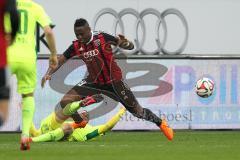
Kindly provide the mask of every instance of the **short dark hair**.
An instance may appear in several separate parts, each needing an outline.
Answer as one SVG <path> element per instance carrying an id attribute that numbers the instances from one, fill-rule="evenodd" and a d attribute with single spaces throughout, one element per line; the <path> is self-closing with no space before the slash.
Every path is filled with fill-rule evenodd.
<path id="1" fill-rule="evenodd" d="M 74 27 L 80 27 L 86 25 L 86 24 L 89 25 L 86 19 L 82 18 L 79 18 L 78 20 L 77 18 L 74 24 Z"/>

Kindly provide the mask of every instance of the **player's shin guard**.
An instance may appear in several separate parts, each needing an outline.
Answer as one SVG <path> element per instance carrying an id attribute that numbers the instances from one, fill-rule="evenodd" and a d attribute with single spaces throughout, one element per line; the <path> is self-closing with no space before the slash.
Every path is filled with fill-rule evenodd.
<path id="1" fill-rule="evenodd" d="M 43 142 L 52 141 L 56 141 L 60 140 L 64 137 L 64 133 L 62 128 L 58 128 L 58 129 L 51 131 L 47 133 L 41 135 L 37 137 L 32 138 L 32 142 Z"/>
<path id="2" fill-rule="evenodd" d="M 63 108 L 63 114 L 67 116 L 69 116 L 73 114 L 81 107 L 85 107 L 94 103 L 98 103 L 102 101 L 103 99 L 104 98 L 100 95 L 96 94 L 97 95 L 88 96 L 80 101 L 76 101 L 68 104 Z"/>
<path id="3" fill-rule="evenodd" d="M 81 101 L 75 101 L 77 102 L 73 102 L 66 105 L 63 109 L 63 114 L 67 116 L 69 116 L 75 113 L 81 106 L 80 103 L 81 105 Z"/>
<path id="4" fill-rule="evenodd" d="M 32 122 L 35 109 L 35 106 L 34 97 L 25 97 L 24 99 L 23 97 L 22 106 L 22 135 L 25 136 L 29 137 L 29 133 Z"/>

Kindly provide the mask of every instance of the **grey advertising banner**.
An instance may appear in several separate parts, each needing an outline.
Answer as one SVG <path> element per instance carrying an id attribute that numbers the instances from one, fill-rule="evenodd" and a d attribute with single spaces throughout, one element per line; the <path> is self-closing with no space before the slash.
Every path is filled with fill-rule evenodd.
<path id="1" fill-rule="evenodd" d="M 150 109 L 159 116 L 164 117 L 168 120 L 170 125 L 175 129 L 240 129 L 240 101 L 239 97 L 240 91 L 239 83 L 240 75 L 240 64 L 239 60 L 189 60 L 185 59 L 179 60 L 171 59 L 137 60 L 130 59 L 128 60 L 122 59 L 117 61 L 123 70 L 123 75 L 125 82 L 129 85 L 136 96 L 140 104 L 145 107 Z M 57 72 L 53 76 L 51 81 L 42 89 L 40 86 L 41 77 L 45 74 L 48 64 L 48 60 L 38 60 L 38 85 L 35 93 L 36 101 L 36 110 L 34 119 L 34 123 L 39 127 L 41 120 L 53 111 L 56 105 L 64 94 L 73 86 L 78 83 L 87 75 L 86 68 L 82 61 L 74 59 L 68 62 Z M 90 123 L 94 125 L 102 124 L 114 114 L 119 108 L 121 104 L 105 96 L 105 101 L 82 109 L 90 111 Z M 135 117 L 127 112 L 116 126 L 114 130 L 153 130 L 158 129 L 155 125 Z M 1 129 L 3 131 L 15 131 L 19 129 L 21 116 L 20 111 L 21 104 L 19 104 L 20 100 L 15 93 L 11 101 L 9 120 Z M 194 86 L 197 80 L 202 77 L 208 77 L 212 79 L 215 85 L 215 90 L 210 98 L 202 98 L 196 95 Z M 16 89 L 13 84 L 13 89 Z"/>

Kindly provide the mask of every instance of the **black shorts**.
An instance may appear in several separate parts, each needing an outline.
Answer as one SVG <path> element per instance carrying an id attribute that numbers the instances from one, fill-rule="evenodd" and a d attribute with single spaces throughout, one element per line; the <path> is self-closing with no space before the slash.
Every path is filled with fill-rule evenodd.
<path id="1" fill-rule="evenodd" d="M 9 80 L 7 74 L 7 72 L 5 68 L 1 68 L 0 71 L 0 100 L 7 99 L 9 99 L 10 92 L 9 90 L 9 86 L 8 84 Z"/>
<path id="2" fill-rule="evenodd" d="M 128 109 L 135 108 L 138 103 L 134 95 L 128 86 L 124 81 L 120 81 L 114 82 L 109 84 L 101 85 L 94 83 L 89 83 L 85 81 L 83 81 L 79 83 L 72 88 L 78 95 L 83 97 L 88 96 L 95 94 L 103 94 L 119 102 L 120 102 Z"/>

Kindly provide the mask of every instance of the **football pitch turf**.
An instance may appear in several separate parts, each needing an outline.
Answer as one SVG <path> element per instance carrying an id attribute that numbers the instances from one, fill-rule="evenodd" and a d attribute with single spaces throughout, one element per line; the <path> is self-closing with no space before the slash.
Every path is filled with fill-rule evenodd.
<path id="1" fill-rule="evenodd" d="M 159 160 L 232 160 L 240 160 L 240 131 L 177 131 L 175 135 L 174 141 L 170 142 L 159 132 L 111 132 L 104 136 L 91 141 L 83 142 L 53 142 L 37 143 L 31 144 L 31 150 L 23 152 L 19 150 L 19 134 L 0 134 L 0 160 L 19 160 L 23 159 L 40 160 L 85 160 Z"/>

